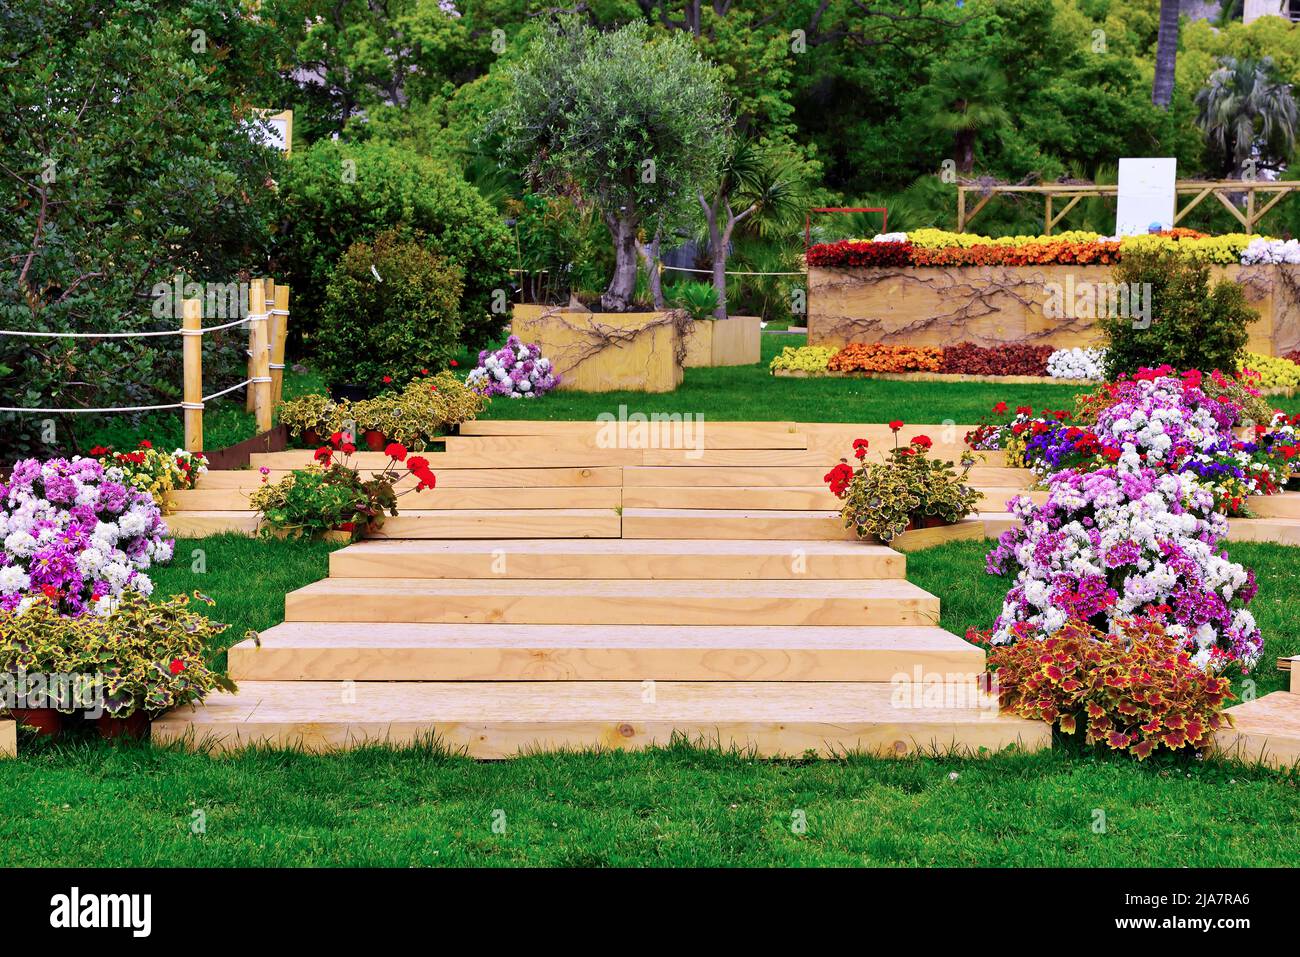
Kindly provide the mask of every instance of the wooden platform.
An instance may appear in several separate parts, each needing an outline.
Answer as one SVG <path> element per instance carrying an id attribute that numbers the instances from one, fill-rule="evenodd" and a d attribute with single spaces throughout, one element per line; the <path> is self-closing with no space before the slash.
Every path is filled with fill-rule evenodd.
<path id="1" fill-rule="evenodd" d="M 17 746 L 16 723 L 11 719 L 0 719 L 0 758 L 17 756 Z"/>
<path id="2" fill-rule="evenodd" d="M 236 681 L 256 680 L 481 681 L 528 680 L 840 681 L 886 682 L 920 664 L 930 674 L 971 676 L 983 670 L 981 651 L 956 636 L 934 626 L 832 627 L 630 625 L 447 624 L 286 622 L 261 634 L 260 646 L 247 639 L 230 650 L 230 673 Z"/>
<path id="3" fill-rule="evenodd" d="M 677 735 L 702 745 L 751 751 L 762 757 L 799 756 L 810 752 L 826 758 L 856 751 L 897 757 L 918 751 L 980 754 L 1015 746 L 1031 750 L 1050 746 L 1050 729 L 1043 723 L 999 716 L 987 705 L 900 707 L 889 684 L 862 682 L 645 682 L 343 682 L 247 682 L 237 695 L 217 695 L 197 711 L 176 710 L 153 724 L 153 740 L 227 749 L 254 744 L 298 747 L 311 751 L 334 750 L 370 743 L 406 744 L 433 738 L 446 747 L 479 758 L 508 758 L 527 751 L 573 749 L 632 749 L 669 744 Z"/>
<path id="4" fill-rule="evenodd" d="M 1234 728 L 1220 730 L 1216 735 L 1216 750 L 1227 757 L 1240 759 L 1250 763 L 1260 762 L 1277 767 L 1291 767 L 1300 763 L 1300 694 L 1284 691 L 1279 691 L 1228 709 L 1234 721 Z"/>

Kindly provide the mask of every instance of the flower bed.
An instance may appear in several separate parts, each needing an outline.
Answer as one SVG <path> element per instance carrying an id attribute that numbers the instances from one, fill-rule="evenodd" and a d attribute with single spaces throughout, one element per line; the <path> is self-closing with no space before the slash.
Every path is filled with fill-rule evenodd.
<path id="1" fill-rule="evenodd" d="M 207 459 L 203 454 L 178 448 L 170 453 L 163 453 L 155 449 L 150 441 L 142 439 L 137 449 L 130 452 L 118 452 L 109 447 L 96 446 L 90 450 L 91 456 L 96 457 L 105 470 L 108 478 L 148 493 L 160 508 L 166 509 L 167 495 L 170 491 L 193 489 L 201 476 L 207 472 Z"/>
<path id="2" fill-rule="evenodd" d="M 1011 344 L 984 348 L 965 341 L 950 347 L 913 347 L 854 343 L 835 349 L 823 346 L 785 347 L 768 365 L 773 375 L 886 377 L 904 379 L 913 376 L 919 381 L 952 381 L 1011 380 L 1048 383 L 1064 382 L 1091 383 L 1099 379 L 1050 375 L 1054 362 L 1059 373 L 1076 370 L 1095 371 L 1078 360 L 1056 361 L 1057 352 L 1072 353 L 1082 350 L 1054 350 L 1049 346 L 1019 345 Z"/>
<path id="3" fill-rule="evenodd" d="M 826 268 L 872 267 L 1024 266 L 1033 265 L 1110 265 L 1119 261 L 1126 249 L 1168 247 L 1189 258 L 1218 265 L 1293 262 L 1300 262 L 1300 244 L 1289 244 L 1241 233 L 1213 237 L 1190 230 L 1177 229 L 1161 233 L 1122 237 L 1103 237 L 1095 233 L 1073 232 L 1050 236 L 985 237 L 934 230 L 918 230 L 911 233 L 895 233 L 869 240 L 848 240 L 812 246 L 808 251 L 808 265 Z"/>
<path id="4" fill-rule="evenodd" d="M 994 644 L 1010 644 L 1033 633 L 1053 635 L 1073 619 L 1085 621 L 1104 632 L 1118 633 L 1118 621 L 1146 611 L 1168 621 L 1168 633 L 1187 643 L 1197 666 L 1217 671 L 1235 662 L 1248 671 L 1259 658 L 1264 641 L 1247 606 L 1256 591 L 1254 575 L 1216 550 L 1228 527 L 1225 517 L 1215 509 L 1214 494 L 1189 475 L 1144 468 L 1131 471 L 1110 467 L 1089 472 L 1067 470 L 1048 477 L 1048 501 L 1037 507 L 1024 495 L 1012 500 L 1011 509 L 1023 523 L 1005 532 L 988 558 L 989 572 L 1016 578 L 990 636 Z"/>
<path id="5" fill-rule="evenodd" d="M 102 614 L 112 609 L 111 601 L 129 590 L 149 595 L 153 585 L 145 572 L 153 563 L 170 560 L 174 548 L 158 505 L 147 492 L 129 486 L 92 458 L 29 460 L 17 461 L 7 483 L 0 483 L 0 609 L 22 611 L 39 595 L 51 601 L 63 615 L 78 616 L 93 611 Z"/>
<path id="6" fill-rule="evenodd" d="M 549 359 L 544 357 L 538 344 L 524 344 L 517 336 L 511 335 L 504 346 L 495 351 L 484 350 L 479 353 L 479 365 L 469 373 L 465 384 L 481 395 L 534 399 L 539 398 L 560 384 L 560 378 L 555 372 Z"/>

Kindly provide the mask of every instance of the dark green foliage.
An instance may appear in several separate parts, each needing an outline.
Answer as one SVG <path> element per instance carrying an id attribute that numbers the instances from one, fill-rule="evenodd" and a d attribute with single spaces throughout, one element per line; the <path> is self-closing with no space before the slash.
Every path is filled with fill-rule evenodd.
<path id="1" fill-rule="evenodd" d="M 329 278 L 316 347 L 316 361 L 329 385 L 358 384 L 381 390 L 385 377 L 394 382 L 406 382 L 428 368 L 441 369 L 458 353 L 461 330 L 460 308 L 464 281 L 461 267 L 429 251 L 424 245 L 395 231 L 386 231 L 371 242 L 357 242 L 348 249 Z"/>
<path id="2" fill-rule="evenodd" d="M 1150 285 L 1150 323 L 1125 316 L 1104 316 L 1097 319 L 1107 347 L 1106 374 L 1108 378 L 1167 363 L 1180 371 L 1190 370 L 1236 372 L 1237 358 L 1248 343 L 1247 324 L 1258 319 L 1258 314 L 1247 306 L 1243 288 L 1233 281 L 1221 280 L 1210 286 L 1210 265 L 1193 261 L 1168 249 L 1133 249 L 1113 270 L 1114 281 L 1135 290 Z"/>
<path id="3" fill-rule="evenodd" d="M 307 351 L 313 351 L 327 283 L 336 263 L 354 241 L 368 240 L 387 227 L 407 227 L 422 234 L 430 249 L 462 269 L 465 292 L 459 308 L 460 334 L 471 349 L 497 338 L 509 316 L 491 310 L 505 305 L 514 245 L 508 229 L 492 208 L 456 173 L 402 147 L 375 142 L 352 145 L 326 140 L 293 157 L 282 185 L 285 214 L 278 254 L 293 286 L 294 318 L 290 330 L 304 337 Z"/>
<path id="4" fill-rule="evenodd" d="M 274 59 L 275 35 L 232 0 L 197 3 L 93 2 L 89 0 L 13 0 L 0 10 L 0 328 L 37 331 L 117 332 L 179 328 L 177 309 L 154 309 L 153 287 L 183 273 L 191 281 L 231 284 L 263 271 L 275 204 L 269 182 L 279 175 L 279 154 L 253 142 L 247 101 L 259 83 L 259 56 Z M 167 404 L 179 401 L 182 386 L 180 338 L 134 340 L 2 339 L 0 343 L 0 406 L 85 408 Z M 204 341 L 205 380 L 211 390 L 242 379 L 244 331 L 234 330 Z M 38 416 L 0 415 L 6 453 L 50 452 Z M 57 423 L 54 446 L 75 449 L 78 431 L 96 427 L 85 415 Z"/>

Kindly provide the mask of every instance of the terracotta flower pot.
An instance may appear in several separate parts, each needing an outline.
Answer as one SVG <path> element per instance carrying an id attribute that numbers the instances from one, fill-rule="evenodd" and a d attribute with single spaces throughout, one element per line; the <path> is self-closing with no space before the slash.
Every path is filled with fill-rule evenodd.
<path id="1" fill-rule="evenodd" d="M 141 708 L 126 717 L 116 717 L 106 714 L 100 716 L 95 722 L 102 738 L 109 740 L 121 738 L 127 738 L 135 740 L 143 740 L 149 736 L 151 721 L 147 713 Z"/>
<path id="2" fill-rule="evenodd" d="M 376 430 L 367 430 L 364 434 L 364 439 L 368 448 L 372 451 L 381 452 L 385 449 L 387 442 L 384 434 Z"/>
<path id="3" fill-rule="evenodd" d="M 321 444 L 321 438 L 318 431 L 312 427 L 302 432 L 302 439 L 305 445 L 311 447 L 319 447 Z"/>
<path id="4" fill-rule="evenodd" d="M 11 717 L 19 724 L 32 729 L 45 736 L 52 738 L 58 737 L 63 725 L 63 717 L 62 713 L 52 708 L 12 708 L 10 712 Z"/>

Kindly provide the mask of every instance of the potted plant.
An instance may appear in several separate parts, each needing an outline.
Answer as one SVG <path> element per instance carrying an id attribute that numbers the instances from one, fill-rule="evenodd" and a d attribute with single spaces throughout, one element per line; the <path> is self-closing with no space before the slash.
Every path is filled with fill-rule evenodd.
<path id="1" fill-rule="evenodd" d="M 263 526 L 273 533 L 288 537 L 311 537 L 350 540 L 382 525 L 385 515 L 396 516 L 398 495 L 435 487 L 436 479 L 426 458 L 408 455 L 408 449 L 397 443 L 390 443 L 385 450 L 390 458 L 384 468 L 365 479 L 350 461 L 357 448 L 337 431 L 330 437 L 330 444 L 316 450 L 314 466 L 296 470 L 277 483 L 262 485 L 249 496 L 252 507 L 261 513 Z M 400 494 L 394 487 L 408 476 L 413 476 L 417 482 Z M 399 463 L 405 463 L 405 471 L 398 470 Z"/>
<path id="2" fill-rule="evenodd" d="M 963 455 L 960 473 L 953 463 L 930 458 L 928 454 L 933 442 L 925 435 L 917 435 L 905 446 L 899 447 L 897 435 L 904 425 L 901 421 L 890 422 L 896 446 L 879 462 L 867 462 L 869 443 L 864 439 L 856 439 L 853 444 L 857 467 L 842 459 L 824 478 L 833 493 L 844 502 L 841 513 L 845 527 L 853 529 L 860 539 L 877 538 L 887 543 L 907 530 L 955 524 L 973 513 L 979 494 L 964 481 L 975 458 L 970 452 Z"/>
<path id="3" fill-rule="evenodd" d="M 105 738 L 146 736 L 151 717 L 178 705 L 200 701 L 213 690 L 237 690 L 228 678 L 212 670 L 205 656 L 211 642 L 228 627 L 188 608 L 190 599 L 182 594 L 158 603 L 137 592 L 128 592 L 114 600 L 108 613 L 71 618 L 61 615 L 52 600 L 36 599 L 21 613 L 0 611 L 0 669 L 12 676 L 45 675 L 42 708 L 12 710 L 15 718 L 56 735 L 66 714 L 85 712 Z M 195 592 L 195 598 L 210 606 L 213 601 Z M 28 701 L 33 699 L 31 680 L 26 679 Z"/>
<path id="4" fill-rule="evenodd" d="M 352 418 L 348 402 L 339 403 L 324 394 L 307 394 L 281 402 L 278 408 L 279 423 L 286 426 L 291 436 L 300 437 L 307 446 L 320 446 L 322 437 L 334 431 L 333 426 L 344 420 Z"/>

